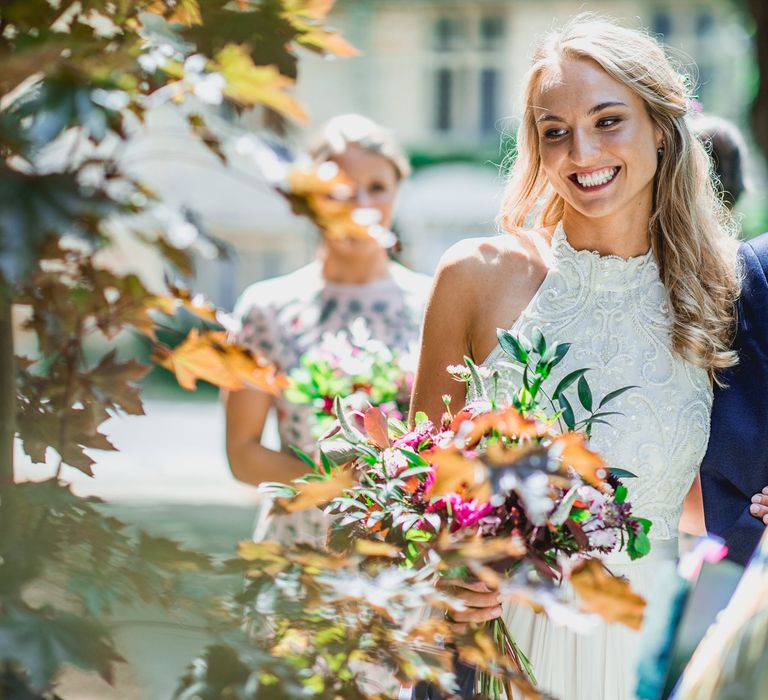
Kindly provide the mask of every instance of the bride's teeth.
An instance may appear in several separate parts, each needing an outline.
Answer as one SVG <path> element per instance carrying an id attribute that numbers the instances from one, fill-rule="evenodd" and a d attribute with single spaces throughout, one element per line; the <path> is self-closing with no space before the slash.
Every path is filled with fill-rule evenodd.
<path id="1" fill-rule="evenodd" d="M 604 184 L 610 180 L 615 176 L 616 170 L 615 168 L 605 168 L 607 169 L 584 175 L 577 175 L 576 178 L 578 183 L 583 187 L 591 187 Z"/>

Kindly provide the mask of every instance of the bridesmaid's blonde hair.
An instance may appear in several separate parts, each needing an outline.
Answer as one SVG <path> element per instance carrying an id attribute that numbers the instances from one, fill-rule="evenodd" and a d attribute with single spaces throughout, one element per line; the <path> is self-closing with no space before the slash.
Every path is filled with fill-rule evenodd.
<path id="1" fill-rule="evenodd" d="M 344 152 L 349 145 L 355 145 L 367 151 L 380 155 L 388 160 L 394 168 L 398 182 L 409 176 L 411 170 L 408 158 L 394 137 L 391 131 L 362 115 L 350 113 L 335 116 L 325 123 L 310 141 L 309 152 L 314 161 L 322 161 Z"/>
<path id="2" fill-rule="evenodd" d="M 736 225 L 713 186 L 710 158 L 688 124 L 689 89 L 687 79 L 673 67 L 659 42 L 642 31 L 625 28 L 609 20 L 582 13 L 560 30 L 549 33 L 538 47 L 525 81 L 522 121 L 517 132 L 517 153 L 509 175 L 499 219 L 501 227 L 511 231 L 529 227 L 553 227 L 563 215 L 564 201 L 550 186 L 541 167 L 538 136 L 532 102 L 541 77 L 562 58 L 589 59 L 599 64 L 608 75 L 640 95 L 653 122 L 663 133 L 663 148 L 654 182 L 654 203 L 649 225 L 651 243 L 672 312 L 672 344 L 675 351 L 696 365 L 706 368 L 716 381 L 716 370 L 736 364 L 737 355 L 729 348 L 735 325 L 735 301 L 739 292 L 735 241 Z"/>

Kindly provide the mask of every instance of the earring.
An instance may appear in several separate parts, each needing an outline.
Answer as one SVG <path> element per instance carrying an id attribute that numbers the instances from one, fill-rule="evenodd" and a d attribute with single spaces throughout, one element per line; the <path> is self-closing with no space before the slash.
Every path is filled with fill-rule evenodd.
<path id="1" fill-rule="evenodd" d="M 664 153 L 664 149 L 662 144 L 657 150 L 657 156 L 659 159 L 663 157 Z"/>

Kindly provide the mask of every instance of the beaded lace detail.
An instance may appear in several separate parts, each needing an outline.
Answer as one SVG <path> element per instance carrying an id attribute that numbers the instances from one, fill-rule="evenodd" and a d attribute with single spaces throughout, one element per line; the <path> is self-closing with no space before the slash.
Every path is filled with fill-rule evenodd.
<path id="1" fill-rule="evenodd" d="M 559 223 L 552 240 L 552 264 L 541 287 L 510 330 L 514 334 L 529 338 L 533 329 L 539 326 L 548 342 L 571 342 L 570 352 L 555 369 L 543 388 L 552 390 L 563 376 L 576 369 L 590 367 L 587 377 L 596 403 L 607 393 L 628 385 L 636 386 L 607 405 L 605 410 L 622 413 L 607 418 L 611 425 L 595 424 L 591 442 L 611 466 L 631 471 L 637 478 L 625 479 L 635 514 L 653 520 L 650 536 L 655 540 L 676 537 L 683 501 L 698 470 L 708 443 L 713 392 L 707 373 L 672 352 L 668 301 L 652 252 L 628 259 L 573 249 Z M 482 365 L 499 371 L 498 400 L 505 401 L 519 388 L 520 374 L 509 369 L 510 358 L 497 345 Z M 574 386 L 566 392 L 578 421 L 588 415 L 578 403 Z"/>

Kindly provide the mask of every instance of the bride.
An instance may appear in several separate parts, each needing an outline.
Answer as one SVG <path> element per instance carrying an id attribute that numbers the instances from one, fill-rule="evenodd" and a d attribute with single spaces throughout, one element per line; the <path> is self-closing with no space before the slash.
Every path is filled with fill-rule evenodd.
<path id="1" fill-rule="evenodd" d="M 721 371 L 737 362 L 729 346 L 734 329 L 734 304 L 739 292 L 735 227 L 712 185 L 708 155 L 687 125 L 688 83 L 671 65 L 659 43 L 644 33 L 582 15 L 543 40 L 527 76 L 517 152 L 499 220 L 508 235 L 460 242 L 443 257 L 426 312 L 421 358 L 411 408 L 438 418 L 446 393 L 460 406 L 465 398 L 444 368 L 466 355 L 491 368 L 502 358 L 495 339 L 498 327 L 526 336 L 538 326 L 547 340 L 572 343 L 571 350 L 553 375 L 553 384 L 575 368 L 590 367 L 589 383 L 598 396 L 623 386 L 634 386 L 615 401 L 611 425 L 595 425 L 592 442 L 611 464 L 637 475 L 626 481 L 634 512 L 652 520 L 652 555 L 633 563 L 620 552 L 605 563 L 615 574 L 628 576 L 637 591 L 652 603 L 664 572 L 675 568 L 677 527 L 683 503 L 707 448 L 713 392 Z M 604 625 L 588 635 L 575 635 L 525 608 L 503 609 L 494 593 L 478 585 L 461 592 L 469 608 L 453 616 L 458 621 L 482 621 L 504 614 L 515 637 L 532 662 L 541 688 L 566 700 L 620 700 L 634 697 L 636 664 L 640 650 L 636 633 L 614 625 Z M 515 375 L 501 369 L 501 391 L 515 390 Z"/>

